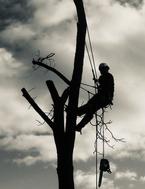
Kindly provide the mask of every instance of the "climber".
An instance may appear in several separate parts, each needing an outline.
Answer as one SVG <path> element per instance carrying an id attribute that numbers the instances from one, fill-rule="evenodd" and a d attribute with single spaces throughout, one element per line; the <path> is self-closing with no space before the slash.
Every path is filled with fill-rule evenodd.
<path id="1" fill-rule="evenodd" d="M 80 116 L 84 114 L 85 114 L 83 118 L 80 122 L 76 127 L 76 131 L 78 131 L 80 132 L 83 127 L 93 118 L 93 114 L 98 110 L 107 106 L 108 105 L 113 105 L 112 100 L 113 100 L 114 90 L 114 79 L 111 73 L 108 72 L 110 68 L 109 67 L 106 63 L 101 63 L 99 66 L 99 70 L 101 74 L 98 80 L 95 80 L 97 88 L 98 88 L 98 93 L 93 96 L 86 104 L 78 108 L 78 110 L 77 115 Z"/>

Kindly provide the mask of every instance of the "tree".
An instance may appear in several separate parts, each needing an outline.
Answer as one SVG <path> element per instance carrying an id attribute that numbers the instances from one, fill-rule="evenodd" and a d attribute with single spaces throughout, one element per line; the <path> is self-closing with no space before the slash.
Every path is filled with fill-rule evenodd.
<path id="1" fill-rule="evenodd" d="M 51 128 L 53 132 L 57 153 L 57 170 L 59 185 L 59 189 L 74 189 L 73 166 L 73 152 L 75 140 L 75 129 L 77 126 L 76 119 L 77 121 L 77 113 L 79 94 L 81 80 L 82 76 L 83 68 L 84 54 L 85 44 L 86 28 L 87 26 L 85 13 L 83 4 L 82 0 L 73 0 L 76 7 L 77 14 L 78 18 L 77 28 L 76 49 L 74 63 L 74 67 L 71 82 L 63 75 L 59 71 L 52 67 L 47 65 L 43 61 L 49 58 L 49 54 L 47 57 L 36 60 L 33 59 L 32 64 L 34 65 L 38 65 L 52 71 L 60 77 L 68 86 L 64 91 L 60 97 L 54 83 L 50 80 L 46 81 L 47 86 L 50 92 L 54 105 L 54 116 L 53 121 L 44 113 L 34 100 L 29 94 L 25 88 L 22 88 L 23 95 L 35 110 L 44 120 Z M 66 127 L 64 124 L 64 107 L 67 100 L 68 100 L 68 105 L 66 115 Z"/>

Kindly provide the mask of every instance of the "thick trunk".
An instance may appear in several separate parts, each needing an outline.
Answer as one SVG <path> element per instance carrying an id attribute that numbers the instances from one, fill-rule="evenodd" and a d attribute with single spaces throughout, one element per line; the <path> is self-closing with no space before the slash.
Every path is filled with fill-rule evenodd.
<path id="1" fill-rule="evenodd" d="M 54 131 L 54 137 L 56 146 L 57 154 L 57 167 L 58 181 L 59 189 L 74 189 L 73 166 L 73 150 L 74 146 L 72 145 L 72 141 L 74 145 L 74 137 L 70 132 L 70 134 L 65 132 L 64 123 L 64 117 L 63 104 L 61 100 L 57 102 L 54 107 L 54 120 L 55 124 Z"/>
<path id="2" fill-rule="evenodd" d="M 73 163 L 71 159 L 70 160 L 68 156 L 68 158 L 69 159 L 63 159 L 58 161 L 58 166 L 57 170 L 58 178 L 59 189 L 74 189 L 74 184 L 73 169 Z M 65 151 L 65 154 L 64 154 L 66 157 L 67 158 L 67 153 Z"/>
<path id="3" fill-rule="evenodd" d="M 57 151 L 57 169 L 59 189 L 74 189 L 74 185 L 73 170 L 73 148 L 70 148 L 70 139 L 72 142 L 72 138 L 70 137 L 66 137 L 66 133 L 59 135 L 59 133 L 55 133 L 55 140 Z"/>

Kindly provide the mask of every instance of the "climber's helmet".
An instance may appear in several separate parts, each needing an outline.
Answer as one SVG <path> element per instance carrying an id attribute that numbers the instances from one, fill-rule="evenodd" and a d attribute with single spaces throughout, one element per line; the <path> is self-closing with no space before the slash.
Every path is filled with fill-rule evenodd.
<path id="1" fill-rule="evenodd" d="M 105 72 L 103 71 L 107 72 L 106 71 L 108 72 L 109 68 L 110 69 L 108 65 L 105 63 L 101 63 L 99 66 L 99 70 Z"/>

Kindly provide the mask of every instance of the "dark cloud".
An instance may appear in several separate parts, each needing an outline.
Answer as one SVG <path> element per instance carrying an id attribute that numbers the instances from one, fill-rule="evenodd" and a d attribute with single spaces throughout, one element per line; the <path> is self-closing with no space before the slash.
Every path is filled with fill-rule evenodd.
<path id="1" fill-rule="evenodd" d="M 0 5 L 1 3 L 0 10 L 0 30 L 4 30 L 6 27 L 12 23 L 17 22 L 24 22 L 28 21 L 31 17 L 33 13 L 33 9 L 31 5 L 27 3 L 30 1 L 26 0 L 21 1 L 17 0 L 0 0 Z"/>
<path id="2" fill-rule="evenodd" d="M 141 8 L 144 2 L 144 0 L 115 0 L 118 2 L 122 5 L 124 6 L 129 5 L 132 7 L 139 8 Z"/>
<path id="3" fill-rule="evenodd" d="M 14 58 L 15 58 L 20 61 L 24 63 L 29 63 L 27 62 L 31 61 L 32 58 L 33 48 L 31 45 L 31 41 L 21 40 L 15 41 L 12 43 L 3 39 L 0 38 L 0 43 L 1 41 L 0 48 L 4 48 L 8 50 L 7 51 L 12 53 Z"/>

